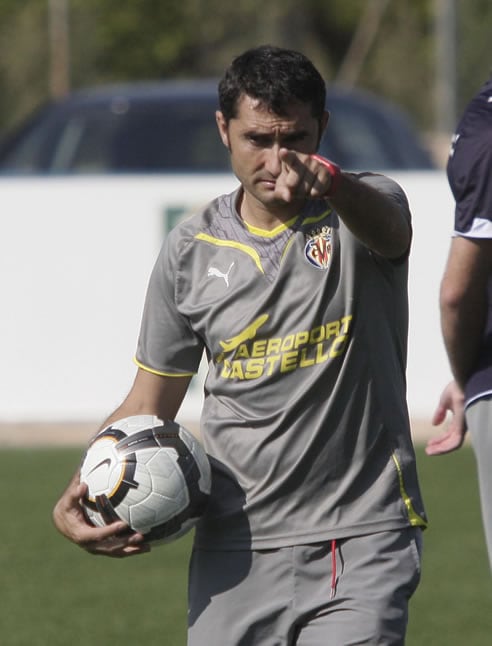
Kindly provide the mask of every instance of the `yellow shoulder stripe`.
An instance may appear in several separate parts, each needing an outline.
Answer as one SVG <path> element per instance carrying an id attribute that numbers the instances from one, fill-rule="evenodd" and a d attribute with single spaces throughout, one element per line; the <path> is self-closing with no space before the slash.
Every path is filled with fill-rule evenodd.
<path id="1" fill-rule="evenodd" d="M 328 215 L 329 215 L 332 210 L 331 208 L 327 208 L 324 212 L 316 216 L 309 217 L 304 220 L 304 224 L 312 224 L 317 222 L 323 219 Z"/>
<path id="2" fill-rule="evenodd" d="M 259 255 L 255 250 L 247 245 L 237 242 L 229 240 L 225 240 L 219 239 L 204 233 L 200 233 L 195 236 L 195 239 L 201 240 L 209 243 L 218 246 L 228 247 L 237 249 L 247 254 L 252 258 L 259 270 L 263 273 L 264 272 Z"/>

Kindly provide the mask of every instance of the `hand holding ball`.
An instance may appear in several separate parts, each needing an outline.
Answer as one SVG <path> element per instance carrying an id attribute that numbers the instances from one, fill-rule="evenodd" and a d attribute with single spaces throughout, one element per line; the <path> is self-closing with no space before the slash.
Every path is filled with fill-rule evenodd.
<path id="1" fill-rule="evenodd" d="M 143 533 L 147 541 L 170 542 L 185 534 L 194 526 L 205 509 L 211 489 L 211 473 L 209 460 L 202 445 L 191 433 L 175 422 L 161 420 L 153 415 L 138 415 L 119 420 L 101 431 L 92 441 L 86 452 L 81 469 L 80 481 L 88 485 L 87 497 L 83 500 L 84 510 L 89 521 L 96 526 L 103 526 L 118 520 L 124 520 L 132 530 Z"/>

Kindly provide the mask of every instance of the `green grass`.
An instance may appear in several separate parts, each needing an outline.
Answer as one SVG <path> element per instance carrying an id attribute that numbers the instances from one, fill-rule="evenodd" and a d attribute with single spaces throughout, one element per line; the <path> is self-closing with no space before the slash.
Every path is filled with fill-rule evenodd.
<path id="1" fill-rule="evenodd" d="M 0 499 L 3 515 L 0 532 L 0 645 L 7 646 L 107 646 L 114 644 L 131 644 L 151 646 L 182 646 L 185 642 L 186 604 L 186 572 L 190 540 L 186 538 L 171 545 L 159 547 L 149 554 L 122 560 L 91 556 L 62 538 L 52 526 L 51 511 L 54 503 L 66 485 L 78 462 L 81 450 L 0 450 L 0 469 L 3 485 L 0 489 Z"/>
<path id="2" fill-rule="evenodd" d="M 418 467 L 426 507 L 430 522 L 424 536 L 423 574 L 420 586 L 411 602 L 407 646 L 490 646 L 492 642 L 492 580 L 482 530 L 474 453 L 468 445 L 457 452 L 443 456 L 427 457 L 422 449 L 418 449 Z"/>
<path id="3" fill-rule="evenodd" d="M 3 518 L 0 528 L 0 578 L 2 585 L 0 601 L 0 643 L 4 646 L 106 646 L 119 643 L 152 646 L 181 646 L 185 644 L 187 562 L 190 545 L 189 536 L 171 545 L 156 548 L 148 555 L 121 560 L 90 556 L 58 535 L 51 523 L 51 508 L 73 472 L 81 453 L 78 449 L 28 450 L 0 450 L 0 471 L 2 475 L 0 494 Z M 407 646 L 487 646 L 492 643 L 491 580 L 483 539 L 477 491 L 474 458 L 470 448 L 464 448 L 459 453 L 439 458 L 428 458 L 419 450 L 419 471 L 431 524 L 426 533 L 422 583 L 412 602 Z"/>

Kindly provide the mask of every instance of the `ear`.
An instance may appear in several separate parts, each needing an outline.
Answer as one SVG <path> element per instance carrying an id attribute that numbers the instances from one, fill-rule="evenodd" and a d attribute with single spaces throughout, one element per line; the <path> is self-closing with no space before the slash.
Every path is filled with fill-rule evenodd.
<path id="1" fill-rule="evenodd" d="M 230 149 L 229 137 L 228 130 L 228 125 L 226 119 L 221 111 L 216 111 L 215 116 L 217 125 L 221 139 L 223 143 L 226 148 Z"/>

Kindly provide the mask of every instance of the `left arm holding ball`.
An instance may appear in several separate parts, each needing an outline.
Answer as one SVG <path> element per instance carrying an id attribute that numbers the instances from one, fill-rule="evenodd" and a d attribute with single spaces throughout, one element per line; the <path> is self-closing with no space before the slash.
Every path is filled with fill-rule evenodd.
<path id="1" fill-rule="evenodd" d="M 94 527 L 87 521 L 80 502 L 86 491 L 86 485 L 80 484 L 79 471 L 77 471 L 53 510 L 53 522 L 60 533 L 70 540 L 91 553 L 119 558 L 148 552 L 151 548 L 144 542 L 144 538 L 140 533 L 129 532 L 126 523 L 118 521 L 105 527 Z M 191 377 L 165 377 L 139 369 L 132 387 L 124 401 L 100 428 L 108 426 L 111 422 L 129 416 L 141 414 L 151 414 L 163 419 L 174 419 L 184 397 L 190 381 Z"/>

